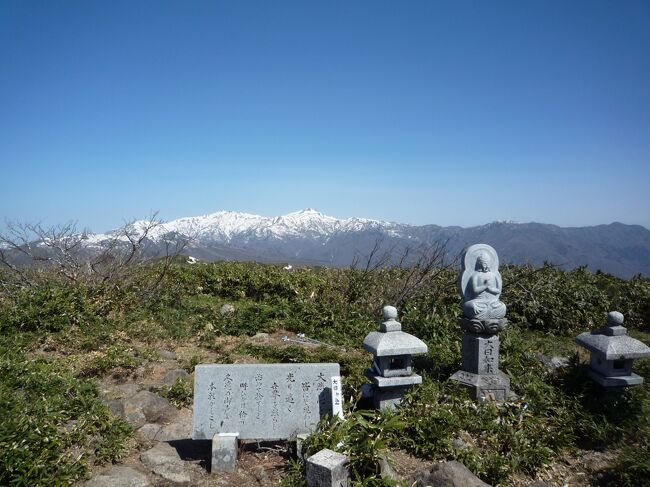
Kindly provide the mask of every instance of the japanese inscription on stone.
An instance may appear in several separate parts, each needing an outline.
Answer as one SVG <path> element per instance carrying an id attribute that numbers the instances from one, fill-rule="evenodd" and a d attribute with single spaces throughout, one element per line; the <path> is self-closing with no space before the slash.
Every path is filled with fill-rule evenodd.
<path id="1" fill-rule="evenodd" d="M 323 415 L 332 415 L 332 377 L 340 377 L 340 368 L 337 363 L 322 364 L 225 364 L 198 365 L 195 369 L 193 430 L 193 439 L 211 439 L 217 433 L 239 433 L 239 439 L 283 439 L 302 433 L 311 433 Z M 340 378 L 336 384 L 340 388 Z"/>

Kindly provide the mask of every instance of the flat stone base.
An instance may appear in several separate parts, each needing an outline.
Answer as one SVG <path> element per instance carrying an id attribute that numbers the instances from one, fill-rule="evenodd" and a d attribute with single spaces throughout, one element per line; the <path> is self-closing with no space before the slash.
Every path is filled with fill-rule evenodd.
<path id="1" fill-rule="evenodd" d="M 218 433 L 213 436 L 212 445 L 211 470 L 212 473 L 220 471 L 234 472 L 236 468 L 238 445 L 238 433 Z"/>
<path id="2" fill-rule="evenodd" d="M 414 385 L 422 384 L 422 377 L 416 373 L 409 376 L 393 377 L 388 378 L 376 375 L 371 369 L 367 369 L 363 372 L 369 380 L 374 384 L 368 386 L 372 387 L 372 395 L 374 407 L 378 409 L 393 409 L 400 405 L 402 399 L 407 390 Z"/>
<path id="3" fill-rule="evenodd" d="M 644 380 L 642 377 L 632 372 L 628 375 L 622 376 L 605 376 L 590 369 L 587 372 L 588 376 L 604 388 L 612 388 L 633 386 L 642 384 Z"/>
<path id="4" fill-rule="evenodd" d="M 501 403 L 516 396 L 510 390 L 510 380 L 505 373 L 498 369 L 496 374 L 484 375 L 477 374 L 460 370 L 453 374 L 450 379 L 458 382 L 469 389 L 469 393 L 472 399 L 483 400 L 491 400 Z"/>

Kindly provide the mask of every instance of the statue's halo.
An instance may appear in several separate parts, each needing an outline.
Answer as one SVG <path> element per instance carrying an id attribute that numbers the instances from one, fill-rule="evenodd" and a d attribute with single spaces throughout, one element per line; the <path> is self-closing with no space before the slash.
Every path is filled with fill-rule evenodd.
<path id="1" fill-rule="evenodd" d="M 465 291 L 469 280 L 472 274 L 475 270 L 477 258 L 480 252 L 485 252 L 491 257 L 491 270 L 494 272 L 498 272 L 499 262 L 498 256 L 494 248 L 487 244 L 475 244 L 466 248 L 463 253 L 461 262 L 462 266 L 459 282 L 459 289 L 462 296 L 465 296 Z"/>

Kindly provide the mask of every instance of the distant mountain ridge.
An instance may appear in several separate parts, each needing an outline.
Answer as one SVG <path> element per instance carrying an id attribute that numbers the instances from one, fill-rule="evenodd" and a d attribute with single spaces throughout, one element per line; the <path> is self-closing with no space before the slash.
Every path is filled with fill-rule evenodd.
<path id="1" fill-rule="evenodd" d="M 444 227 L 433 225 L 416 226 L 361 218 L 336 219 L 310 208 L 276 217 L 266 217 L 245 213 L 222 211 L 202 216 L 180 218 L 156 227 L 148 236 L 155 243 L 170 234 L 191 235 L 194 239 L 184 252 L 202 260 L 249 260 L 335 266 L 348 266 L 356 256 L 366 256 L 379 239 L 384 249 L 393 248 L 397 253 L 406 248 L 445 240 L 451 254 L 460 252 L 465 246 L 475 243 L 486 243 L 495 247 L 503 263 L 529 263 L 536 266 L 549 262 L 567 268 L 586 266 L 592 271 L 599 270 L 625 278 L 638 274 L 650 276 L 650 231 L 642 226 L 617 223 L 586 227 L 561 227 L 549 224 L 531 223 L 497 222 L 466 228 L 456 226 Z M 91 234 L 86 237 L 86 245 L 90 247 L 99 246 L 111 236 L 107 234 Z M 134 222 L 136 228 L 146 226 L 146 221 Z"/>

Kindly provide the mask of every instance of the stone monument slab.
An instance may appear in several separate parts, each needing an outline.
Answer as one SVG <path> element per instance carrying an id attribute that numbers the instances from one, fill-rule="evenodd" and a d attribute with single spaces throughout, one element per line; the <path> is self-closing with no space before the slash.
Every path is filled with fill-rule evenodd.
<path id="1" fill-rule="evenodd" d="M 340 368 L 338 363 L 321 363 L 317 364 L 204 364 L 195 366 L 193 429 L 192 439 L 213 439 L 217 433 L 237 433 L 238 439 L 260 439 L 269 440 L 286 439 L 304 433 L 312 433 L 319 420 L 326 414 L 332 415 L 331 378 L 340 376 Z"/>

